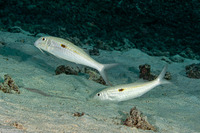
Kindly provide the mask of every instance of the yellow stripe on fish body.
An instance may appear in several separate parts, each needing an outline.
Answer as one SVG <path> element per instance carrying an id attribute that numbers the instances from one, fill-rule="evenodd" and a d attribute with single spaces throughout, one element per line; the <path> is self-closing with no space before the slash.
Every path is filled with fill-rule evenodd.
<path id="1" fill-rule="evenodd" d="M 169 82 L 163 79 L 164 76 L 166 72 L 167 66 L 165 66 L 162 71 L 158 78 L 152 81 L 143 83 L 135 83 L 120 85 L 115 86 L 111 87 L 110 87 L 99 92 L 93 97 L 96 99 L 97 99 L 105 101 L 114 101 L 118 102 L 127 100 L 139 97 L 146 93 L 155 87 L 162 84 L 169 83 Z"/>
<path id="2" fill-rule="evenodd" d="M 63 44 L 60 44 L 62 48 L 66 48 L 80 55 L 82 55 L 80 53 L 75 50 L 72 49 Z"/>
<path id="3" fill-rule="evenodd" d="M 85 51 L 67 40 L 61 38 L 49 36 L 47 37 L 42 37 L 37 40 L 34 44 L 34 45 L 42 51 L 43 50 L 48 52 L 59 58 L 61 58 L 75 63 L 80 64 L 91 67 L 98 70 L 103 78 L 108 85 L 109 83 L 105 73 L 105 68 L 109 68 L 115 65 L 113 64 L 102 64 L 96 61 L 89 56 Z"/>
<path id="4" fill-rule="evenodd" d="M 80 48 L 75 45 L 67 40 L 61 38 L 53 37 L 49 36 L 51 37 L 44 37 L 40 38 L 35 42 L 35 46 L 54 55 L 57 57 L 79 64 L 87 65 L 88 66 L 93 67 L 97 65 L 101 66 L 100 63 L 97 62 L 93 59 L 84 51 Z"/>
<path id="5" fill-rule="evenodd" d="M 84 51 L 83 50 L 72 43 L 68 41 L 61 38 L 53 37 L 45 37 L 50 40 L 51 40 L 51 44 L 53 44 L 48 46 L 52 48 L 48 51 L 51 52 L 53 53 L 51 54 L 55 54 L 52 52 L 54 52 L 58 53 L 55 51 L 63 52 L 65 55 L 68 54 L 69 51 L 75 54 L 77 54 L 91 61 L 97 62 L 94 60 Z M 63 59 L 67 58 L 64 56 L 60 58 L 65 58 Z M 60 53 L 55 55 L 58 56 L 60 56 L 58 55 L 62 53 Z M 64 50 L 61 48 L 65 48 Z M 60 49 L 61 51 L 58 50 Z"/>

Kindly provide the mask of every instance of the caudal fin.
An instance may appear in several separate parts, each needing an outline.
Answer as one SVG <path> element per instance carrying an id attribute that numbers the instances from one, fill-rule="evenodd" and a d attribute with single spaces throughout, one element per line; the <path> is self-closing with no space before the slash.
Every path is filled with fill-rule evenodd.
<path id="1" fill-rule="evenodd" d="M 170 82 L 164 79 L 165 73 L 166 75 L 167 66 L 167 64 L 163 69 L 161 73 L 160 74 L 156 79 L 159 83 L 160 84 L 165 84 L 170 83 Z"/>
<path id="2" fill-rule="evenodd" d="M 107 75 L 105 71 L 105 69 L 109 69 L 117 65 L 119 65 L 115 63 L 113 64 L 103 64 L 103 68 L 102 66 L 101 70 L 99 70 L 99 72 L 102 77 L 106 83 L 108 85 L 112 85 L 109 81 L 107 77 Z"/>

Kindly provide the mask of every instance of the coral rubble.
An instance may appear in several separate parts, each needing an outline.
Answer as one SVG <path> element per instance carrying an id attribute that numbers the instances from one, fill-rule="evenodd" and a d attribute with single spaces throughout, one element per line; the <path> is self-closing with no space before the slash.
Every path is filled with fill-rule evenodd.
<path id="1" fill-rule="evenodd" d="M 83 112 L 81 113 L 77 112 L 72 115 L 75 116 L 80 117 L 85 115 L 85 113 Z"/>
<path id="2" fill-rule="evenodd" d="M 98 49 L 94 47 L 92 47 L 94 48 L 89 50 L 89 54 L 92 55 L 99 56 L 100 54 Z"/>
<path id="3" fill-rule="evenodd" d="M 96 82 L 101 84 L 106 85 L 106 83 L 103 79 L 101 75 L 95 70 L 88 67 L 86 69 L 85 67 L 84 73 L 90 74 L 89 75 L 89 80 L 92 80 Z"/>
<path id="4" fill-rule="evenodd" d="M 130 111 L 130 116 L 124 121 L 124 125 L 131 127 L 134 127 L 145 130 L 151 130 L 156 131 L 156 128 L 150 124 L 147 120 L 147 117 L 144 117 L 142 113 L 135 107 L 133 107 Z"/>
<path id="5" fill-rule="evenodd" d="M 139 78 L 144 78 L 142 79 L 147 80 L 151 81 L 157 78 L 157 76 L 156 75 L 151 73 L 151 66 L 147 64 L 143 64 L 145 65 L 141 65 L 139 66 L 140 72 Z M 171 80 L 171 74 L 168 72 L 167 71 L 164 78 L 168 80 Z"/>
<path id="6" fill-rule="evenodd" d="M 18 129 L 22 130 L 26 130 L 26 129 L 22 124 L 17 122 L 14 122 L 10 124 L 12 126 Z"/>
<path id="7" fill-rule="evenodd" d="M 180 57 L 182 56 L 176 55 L 174 56 L 169 57 L 170 60 L 174 62 L 180 63 L 184 62 L 184 58 Z"/>
<path id="8" fill-rule="evenodd" d="M 101 75 L 94 69 L 88 67 L 84 67 L 84 69 L 81 69 L 77 67 L 75 68 L 68 66 L 60 65 L 62 66 L 58 66 L 55 71 L 56 75 L 63 73 L 71 75 L 78 75 L 80 73 L 85 73 L 89 75 L 89 80 L 92 80 L 96 82 L 101 84 L 106 85 L 106 83 L 103 79 Z"/>
<path id="9" fill-rule="evenodd" d="M 141 65 L 139 66 L 140 72 L 140 76 L 139 77 L 144 79 L 147 80 L 151 81 L 155 79 L 156 77 L 156 76 L 150 73 L 151 66 L 147 64 L 143 64 L 145 65 Z"/>
<path id="10" fill-rule="evenodd" d="M 4 76 L 4 83 L 0 83 L 0 90 L 1 90 L 5 93 L 12 93 L 13 91 L 19 94 L 20 94 L 19 88 L 15 83 L 13 79 L 7 74 L 5 75 Z"/>
<path id="11" fill-rule="evenodd" d="M 186 73 L 187 77 L 192 78 L 200 79 L 200 63 L 196 64 L 192 64 L 185 67 L 186 71 Z"/>
<path id="12" fill-rule="evenodd" d="M 78 75 L 78 74 L 80 70 L 78 68 L 74 68 L 69 66 L 60 65 L 62 66 L 58 66 L 55 71 L 56 75 L 58 75 L 62 73 L 64 73 L 68 75 Z"/>

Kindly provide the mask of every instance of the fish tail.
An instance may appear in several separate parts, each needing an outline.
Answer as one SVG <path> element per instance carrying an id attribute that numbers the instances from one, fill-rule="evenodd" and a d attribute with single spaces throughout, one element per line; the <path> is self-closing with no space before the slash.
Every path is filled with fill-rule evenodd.
<path id="1" fill-rule="evenodd" d="M 167 66 L 167 64 L 163 69 L 159 76 L 156 78 L 156 82 L 157 80 L 159 84 L 166 84 L 170 83 L 170 82 L 164 79 L 165 73 L 166 75 Z"/>
<path id="2" fill-rule="evenodd" d="M 112 85 L 109 81 L 107 77 L 107 75 L 105 69 L 109 69 L 117 65 L 118 64 L 115 63 L 111 64 L 103 64 L 102 68 L 99 70 L 99 72 L 102 77 L 106 83 L 108 85 Z"/>

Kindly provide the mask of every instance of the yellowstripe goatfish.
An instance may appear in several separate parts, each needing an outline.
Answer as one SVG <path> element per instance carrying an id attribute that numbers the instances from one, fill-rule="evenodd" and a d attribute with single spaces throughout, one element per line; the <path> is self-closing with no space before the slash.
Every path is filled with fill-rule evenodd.
<path id="1" fill-rule="evenodd" d="M 109 68 L 116 65 L 117 64 L 102 64 L 98 62 L 93 59 L 83 50 L 72 43 L 64 39 L 55 37 L 47 36 L 49 37 L 42 37 L 37 40 L 34 44 L 42 53 L 42 50 L 46 51 L 50 53 L 59 58 L 60 58 L 79 64 L 85 65 L 95 69 L 98 70 L 101 75 L 107 84 L 109 84 L 106 74 L 104 70 L 107 68 Z"/>
<path id="2" fill-rule="evenodd" d="M 141 83 L 135 83 L 120 85 L 115 86 L 111 87 L 108 88 L 101 91 L 97 93 L 94 97 L 96 99 L 107 101 L 113 101 L 118 102 L 127 100 L 139 97 L 146 93 L 155 87 L 162 84 L 171 83 L 163 79 L 165 75 L 167 67 L 168 66 L 165 66 L 159 76 L 154 80 L 149 82 Z"/>

